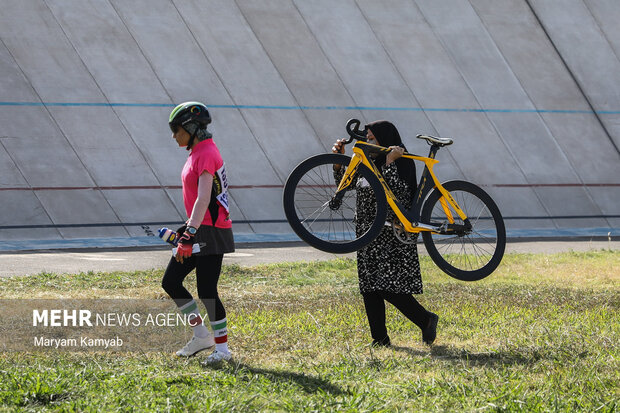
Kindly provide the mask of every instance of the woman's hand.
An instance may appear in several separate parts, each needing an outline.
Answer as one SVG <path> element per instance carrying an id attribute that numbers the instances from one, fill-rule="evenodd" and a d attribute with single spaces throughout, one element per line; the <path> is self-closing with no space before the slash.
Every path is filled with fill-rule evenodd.
<path id="1" fill-rule="evenodd" d="M 345 148 L 344 139 L 338 139 L 334 144 L 332 148 L 332 152 L 335 153 L 339 153 L 344 154 L 345 150 Z"/>
<path id="2" fill-rule="evenodd" d="M 345 150 L 345 139 L 338 139 L 334 144 L 332 148 L 332 153 L 337 153 L 344 154 Z M 337 171 L 341 169 L 341 165 L 335 164 L 333 166 L 334 171 Z"/>
<path id="3" fill-rule="evenodd" d="M 385 165 L 387 165 L 402 157 L 405 151 L 403 147 L 397 146 L 390 146 L 391 151 L 387 154 L 386 159 Z"/>
<path id="4" fill-rule="evenodd" d="M 192 254 L 193 245 L 195 242 L 195 237 L 186 231 L 182 235 L 179 240 L 175 257 L 176 261 L 183 264 L 184 259 L 190 258 Z"/>

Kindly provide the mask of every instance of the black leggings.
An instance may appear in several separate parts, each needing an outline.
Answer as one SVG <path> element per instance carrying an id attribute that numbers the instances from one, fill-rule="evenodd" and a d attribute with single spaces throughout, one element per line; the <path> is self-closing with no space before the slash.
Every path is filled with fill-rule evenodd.
<path id="1" fill-rule="evenodd" d="M 196 272 L 198 297 L 202 301 L 206 308 L 210 321 L 214 321 L 221 320 L 227 316 L 223 305 L 218 295 L 217 286 L 221 270 L 223 254 L 217 255 L 192 256 L 184 260 L 183 264 L 178 262 L 172 257 L 164 274 L 162 281 L 162 287 L 175 302 L 179 308 L 191 301 L 193 298 L 187 289 L 183 286 L 183 282 L 187 275 L 195 268 Z"/>
<path id="2" fill-rule="evenodd" d="M 385 301 L 387 301 L 396 307 L 405 316 L 422 330 L 427 327 L 430 319 L 430 313 L 414 298 L 412 294 L 398 294 L 385 291 L 372 291 L 374 292 L 362 293 L 362 294 L 373 340 L 381 342 L 389 340 L 386 326 Z"/>

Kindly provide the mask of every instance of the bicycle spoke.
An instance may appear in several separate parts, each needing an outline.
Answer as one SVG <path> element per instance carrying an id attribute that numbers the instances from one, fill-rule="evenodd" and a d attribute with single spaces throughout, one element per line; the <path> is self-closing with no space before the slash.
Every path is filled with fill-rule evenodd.
<path id="1" fill-rule="evenodd" d="M 308 224 L 310 228 L 315 221 L 316 223 L 316 221 L 322 212 L 327 208 L 328 204 L 327 201 L 326 203 L 322 205 L 322 209 L 319 212 L 319 216 L 315 217 L 313 221 Z M 308 218 L 300 222 L 305 223 L 306 223 L 307 219 L 309 219 L 312 217 L 308 217 Z"/>
<path id="2" fill-rule="evenodd" d="M 349 190 L 345 192 L 341 201 L 341 206 L 335 211 L 329 207 L 329 203 L 336 191 L 337 185 L 333 176 L 331 165 L 311 169 L 303 178 L 298 185 L 295 197 L 296 201 L 295 207 L 301 223 L 312 233 L 321 238 L 331 241 L 346 241 L 355 237 L 355 231 L 352 221 L 354 210 L 350 198 L 355 198 Z"/>
<path id="3" fill-rule="evenodd" d="M 465 236 L 469 241 L 471 244 L 473 255 L 476 260 L 477 263 L 482 264 L 477 267 L 474 268 L 478 268 L 484 266 L 489 261 L 492 256 L 492 254 L 490 254 L 485 251 L 475 242 L 471 239 L 469 235 Z M 486 259 L 484 258 L 487 257 Z"/>

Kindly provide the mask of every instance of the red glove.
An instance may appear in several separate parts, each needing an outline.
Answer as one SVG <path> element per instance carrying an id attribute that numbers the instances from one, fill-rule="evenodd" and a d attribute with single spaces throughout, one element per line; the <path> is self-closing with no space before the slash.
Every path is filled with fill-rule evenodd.
<path id="1" fill-rule="evenodd" d="M 194 236 L 188 233 L 189 232 L 184 232 L 180 238 L 178 244 L 176 256 L 176 260 L 182 264 L 185 258 L 189 258 L 192 254 L 192 250 L 194 242 Z"/>

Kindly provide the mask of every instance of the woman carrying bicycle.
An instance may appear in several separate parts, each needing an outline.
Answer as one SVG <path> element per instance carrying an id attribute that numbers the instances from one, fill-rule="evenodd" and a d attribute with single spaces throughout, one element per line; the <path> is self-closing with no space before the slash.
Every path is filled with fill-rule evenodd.
<path id="1" fill-rule="evenodd" d="M 188 219 L 185 224 L 177 231 L 180 237 L 176 254 L 170 261 L 163 277 L 162 286 L 188 320 L 193 327 L 194 335 L 184 348 L 175 353 L 181 357 L 188 357 L 215 345 L 215 349 L 208 357 L 204 363 L 209 364 L 232 359 L 227 344 L 227 325 L 226 312 L 218 294 L 217 287 L 224 253 L 234 252 L 234 242 L 227 195 L 227 183 L 224 163 L 219 151 L 207 129 L 207 125 L 211 122 L 211 117 L 205 105 L 198 102 L 185 102 L 175 107 L 169 118 L 169 124 L 174 138 L 180 147 L 185 147 L 190 152 L 182 172 L 183 199 Z M 206 307 L 213 334 L 205 326 L 199 312 L 197 303 L 192 296 L 183 285 L 183 280 L 194 268 L 196 271 L 198 297 Z M 200 252 L 193 253 L 193 244 L 199 244 Z"/>
<path id="2" fill-rule="evenodd" d="M 435 339 L 438 316 L 426 310 L 411 294 L 422 294 L 422 283 L 416 243 L 406 244 L 398 240 L 389 226 L 384 226 L 379 236 L 369 244 L 357 252 L 357 260 L 360 291 L 362 295 L 374 345 L 387 346 L 391 344 L 387 331 L 385 313 L 385 300 L 390 303 L 421 329 L 423 341 L 430 346 Z M 387 121 L 376 121 L 366 125 L 368 143 L 391 148 L 389 154 L 376 156 L 373 161 L 382 173 L 388 185 L 401 203 L 407 208 L 411 207 L 416 183 L 416 175 L 414 161 L 407 159 L 400 159 L 406 150 L 395 126 Z M 364 179 L 360 177 L 356 184 L 356 231 L 358 235 L 364 233 L 372 224 L 372 219 L 375 215 L 376 203 L 372 190 Z M 344 140 L 340 139 L 334 145 L 331 152 L 344 153 Z M 336 179 L 339 180 L 344 172 L 341 168 L 335 168 Z M 396 215 L 390 210 L 387 217 L 387 222 L 391 222 Z"/>

